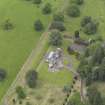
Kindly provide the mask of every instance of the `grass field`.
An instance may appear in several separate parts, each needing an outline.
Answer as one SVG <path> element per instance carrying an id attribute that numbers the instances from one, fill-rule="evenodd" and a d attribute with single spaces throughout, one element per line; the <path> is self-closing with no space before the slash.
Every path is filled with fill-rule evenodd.
<path id="1" fill-rule="evenodd" d="M 2 68 L 6 70 L 8 75 L 6 80 L 1 83 L 0 84 L 0 100 L 12 82 L 18 72 L 26 60 L 32 50 L 35 46 L 39 39 L 42 32 L 39 33 L 35 31 L 34 30 L 33 23 L 34 25 L 35 20 L 40 19 L 41 19 L 46 29 L 51 19 L 51 15 L 43 16 L 41 10 L 42 6 L 38 7 L 35 5 L 31 3 L 27 2 L 23 0 L 2 0 L 0 3 L 0 49 L 1 47 L 0 54 L 0 68 Z M 10 19 L 14 26 L 14 29 L 9 31 L 4 31 L 2 28 L 3 23 L 8 19 Z M 49 2 L 51 3 L 53 7 L 53 11 L 55 11 L 59 6 L 59 9 L 61 5 L 63 0 L 59 2 L 58 0 L 57 2 L 52 0 Z M 46 1 L 44 3 L 48 1 L 44 0 Z"/>
<path id="2" fill-rule="evenodd" d="M 103 0 L 94 0 L 96 1 L 92 0 L 84 0 L 84 4 L 80 6 L 81 13 L 80 17 L 75 18 L 71 18 L 66 16 L 65 20 L 65 24 L 67 28 L 67 30 L 70 32 L 71 36 L 74 32 L 75 31 L 80 29 L 80 25 L 81 19 L 85 16 L 92 16 L 93 19 L 99 22 L 99 29 L 97 33 L 95 34 L 97 35 L 92 35 L 88 37 L 87 36 L 87 35 L 82 32 L 80 32 L 81 36 L 81 37 L 86 38 L 90 38 L 90 37 L 94 38 L 92 37 L 96 38 L 93 36 L 96 36 L 101 35 L 104 40 L 105 38 L 105 34 L 104 36 L 105 32 L 105 12 L 104 14 L 105 6 L 105 1 Z"/>
<path id="3" fill-rule="evenodd" d="M 40 32 L 39 33 L 35 31 L 33 25 L 36 19 L 41 19 L 46 29 L 52 18 L 51 15 L 43 16 L 41 10 L 43 4 L 40 6 L 35 6 L 37 5 L 30 3 L 32 2 L 27 2 L 24 0 L 2 0 L 0 3 L 0 52 L 0 68 L 4 68 L 8 73 L 7 79 L 1 83 L 0 84 L 0 100 L 14 79 L 29 55 L 32 50 L 36 45 L 41 35 L 44 31 Z M 65 25 L 67 29 L 67 32 L 71 35 L 75 32 L 73 31 L 80 29 L 80 23 L 81 19 L 85 16 L 91 16 L 100 23 L 99 28 L 99 30 L 95 36 L 101 35 L 104 40 L 105 36 L 104 34 L 105 32 L 105 12 L 104 14 L 105 6 L 105 1 L 103 0 L 85 0 L 84 5 L 80 7 L 81 11 L 81 16 L 78 18 L 71 18 L 67 16 L 65 16 Z M 53 86 L 51 87 L 50 83 L 53 83 L 53 85 L 56 85 L 55 92 L 56 94 L 56 89 L 63 86 L 71 81 L 72 81 L 72 74 L 69 74 L 69 71 L 64 70 L 58 73 L 49 73 L 47 67 L 48 65 L 44 62 L 37 62 L 38 57 L 42 57 L 43 55 L 40 56 L 40 53 L 39 56 L 35 59 L 35 70 L 37 64 L 38 68 L 39 74 L 39 79 L 44 81 L 43 82 L 49 87 L 42 88 L 38 90 L 38 94 L 40 93 L 39 90 L 44 94 L 44 92 L 49 95 L 49 93 L 54 94 L 51 92 Z M 52 4 L 54 12 L 61 9 L 63 7 L 64 3 L 65 0 L 50 0 L 51 5 Z M 14 29 L 10 31 L 5 31 L 1 28 L 6 19 L 10 19 L 14 26 Z M 70 42 L 64 41 L 64 43 L 63 47 L 65 54 L 67 48 L 66 48 L 69 43 Z M 88 37 L 82 32 L 81 31 L 81 36 L 85 38 L 87 38 L 94 37 L 94 35 Z M 76 69 L 78 62 L 74 59 L 73 58 L 74 65 L 74 69 Z M 45 2 L 49 2 L 49 0 L 43 0 L 45 4 Z M 63 96 L 63 95 L 64 94 L 60 95 Z M 38 53 L 39 49 L 37 52 Z"/>

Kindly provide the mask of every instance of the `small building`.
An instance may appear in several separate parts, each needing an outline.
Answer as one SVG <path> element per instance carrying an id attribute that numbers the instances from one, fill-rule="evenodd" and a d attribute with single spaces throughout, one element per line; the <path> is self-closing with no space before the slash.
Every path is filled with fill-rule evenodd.
<path id="1" fill-rule="evenodd" d="M 78 53 L 79 54 L 84 53 L 84 51 L 86 47 L 86 46 L 74 43 L 75 44 L 73 44 L 68 47 L 68 51 L 70 51 L 72 53 Z"/>

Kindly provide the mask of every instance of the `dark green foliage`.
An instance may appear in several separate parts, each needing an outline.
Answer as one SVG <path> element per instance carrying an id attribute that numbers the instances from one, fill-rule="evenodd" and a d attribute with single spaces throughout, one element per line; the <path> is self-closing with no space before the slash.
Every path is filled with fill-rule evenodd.
<path id="1" fill-rule="evenodd" d="M 31 88 L 35 88 L 36 87 L 38 75 L 36 71 L 35 70 L 31 70 L 29 71 L 28 71 L 26 75 L 26 79 L 27 85 Z"/>
<path id="2" fill-rule="evenodd" d="M 54 22 L 55 21 L 59 21 L 63 22 L 64 21 L 64 17 L 63 13 L 59 13 L 61 12 L 54 14 L 53 17 Z"/>
<path id="3" fill-rule="evenodd" d="M 88 93 L 88 97 L 90 104 L 91 105 L 103 105 L 103 102 L 102 97 L 100 93 L 96 88 L 97 87 L 89 87 L 87 91 Z"/>
<path id="4" fill-rule="evenodd" d="M 50 14 L 52 11 L 52 7 L 50 3 L 46 3 L 43 8 L 43 10 L 42 8 L 43 14 Z"/>
<path id="5" fill-rule="evenodd" d="M 84 3 L 84 0 L 71 0 L 71 3 L 76 3 L 74 4 L 80 5 Z"/>
<path id="6" fill-rule="evenodd" d="M 77 5 L 70 5 L 67 9 L 67 15 L 71 17 L 78 17 L 80 14 L 80 10 Z"/>
<path id="7" fill-rule="evenodd" d="M 81 101 L 81 99 L 80 99 L 80 94 L 78 92 L 75 93 L 70 97 L 70 100 L 67 103 L 66 105 L 84 105 Z M 85 105 L 86 105 L 86 104 Z"/>
<path id="8" fill-rule="evenodd" d="M 86 85 L 90 85 L 92 82 L 97 81 L 105 81 L 105 65 L 104 67 L 105 63 L 105 51 L 103 46 L 101 45 L 98 46 L 97 45 L 95 49 L 93 49 L 93 53 L 90 53 L 90 48 L 87 49 L 85 54 L 84 55 L 83 59 L 82 59 L 78 68 L 78 71 L 82 79 L 84 79 L 86 81 Z"/>
<path id="9" fill-rule="evenodd" d="M 97 48 L 94 54 L 92 59 L 93 63 L 92 64 L 96 63 L 97 64 L 101 64 L 102 60 L 105 55 L 105 52 L 103 47 L 101 46 Z"/>
<path id="10" fill-rule="evenodd" d="M 41 0 L 33 0 L 33 3 L 35 4 L 39 4 L 43 1 Z"/>
<path id="11" fill-rule="evenodd" d="M 7 19 L 3 25 L 3 29 L 9 31 L 7 30 L 12 30 L 13 29 L 13 25 L 10 21 L 8 18 L 8 21 Z"/>
<path id="12" fill-rule="evenodd" d="M 56 46 L 58 46 L 62 44 L 62 36 L 60 32 L 58 31 L 52 31 L 52 33 L 50 35 L 49 41 L 51 45 Z"/>
<path id="13" fill-rule="evenodd" d="M 17 86 L 19 87 L 16 87 L 16 92 L 18 96 L 19 99 L 25 99 L 26 97 L 26 95 L 22 87 L 21 86 Z"/>
<path id="14" fill-rule="evenodd" d="M 35 30 L 38 31 L 42 31 L 44 27 L 43 26 L 42 22 L 40 20 L 36 20 L 38 21 L 35 21 L 34 26 Z"/>
<path id="15" fill-rule="evenodd" d="M 60 31 L 65 31 L 65 27 L 63 23 L 64 22 L 58 21 L 53 21 L 50 26 L 49 29 L 52 29 L 50 30 L 54 29 L 58 29 Z"/>
<path id="16" fill-rule="evenodd" d="M 82 19 L 81 24 L 82 28 L 83 27 L 87 24 L 91 22 L 92 18 L 90 16 L 86 16 Z"/>
<path id="17" fill-rule="evenodd" d="M 74 34 L 76 39 L 80 38 L 80 37 L 78 29 L 77 32 L 76 30 Z"/>
<path id="18" fill-rule="evenodd" d="M 0 81 L 2 81 L 6 78 L 7 74 L 5 70 L 4 69 L 0 69 Z"/>
<path id="19" fill-rule="evenodd" d="M 84 33 L 89 34 L 87 35 L 94 34 L 97 32 L 97 23 L 91 22 L 87 24 L 86 24 L 83 29 Z"/>
<path id="20" fill-rule="evenodd" d="M 84 33 L 89 34 L 87 35 L 94 34 L 97 32 L 98 28 L 98 23 L 92 20 L 92 18 L 88 16 L 87 16 L 83 18 L 81 22 L 81 25 L 83 29 Z"/>

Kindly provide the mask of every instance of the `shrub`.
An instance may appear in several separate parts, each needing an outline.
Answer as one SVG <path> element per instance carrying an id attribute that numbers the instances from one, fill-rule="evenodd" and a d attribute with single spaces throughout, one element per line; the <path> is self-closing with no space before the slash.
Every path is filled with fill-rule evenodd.
<path id="1" fill-rule="evenodd" d="M 23 104 L 22 100 L 19 100 L 19 104 L 22 105 Z"/>
<path id="2" fill-rule="evenodd" d="M 50 3 L 46 3 L 43 8 L 43 10 L 42 8 L 43 14 L 50 14 L 52 10 L 51 5 Z"/>
<path id="3" fill-rule="evenodd" d="M 31 105 L 31 103 L 30 102 L 26 102 L 26 105 Z"/>
<path id="4" fill-rule="evenodd" d="M 26 76 L 26 80 L 27 84 L 30 88 L 35 88 L 36 86 L 38 75 L 36 71 L 34 70 L 29 70 L 31 71 L 27 72 Z"/>
<path id="5" fill-rule="evenodd" d="M 51 98 L 47 101 L 51 104 L 53 104 L 55 101 L 55 99 Z"/>
<path id="6" fill-rule="evenodd" d="M 65 27 L 63 23 L 64 22 L 58 21 L 53 21 L 50 26 L 49 29 L 52 29 L 50 30 L 54 29 L 58 29 L 60 31 L 65 31 Z"/>
<path id="7" fill-rule="evenodd" d="M 4 69 L 0 69 L 0 81 L 2 81 L 6 78 L 7 74 L 5 70 Z"/>
<path id="8" fill-rule="evenodd" d="M 38 21 L 35 21 L 34 26 L 36 31 L 40 31 L 43 30 L 43 25 L 41 21 L 40 20 L 36 20 Z"/>
<path id="9" fill-rule="evenodd" d="M 79 6 L 73 5 L 72 5 L 68 7 L 67 10 L 67 15 L 71 17 L 78 17 L 80 15 L 80 11 L 78 7 Z"/>
<path id="10" fill-rule="evenodd" d="M 74 35 L 76 39 L 80 38 L 79 31 L 77 31 L 79 30 L 75 31 Z"/>
<path id="11" fill-rule="evenodd" d="M 62 37 L 60 32 L 58 31 L 52 31 L 52 33 L 50 35 L 50 39 L 49 40 L 51 45 L 56 46 L 58 46 L 62 44 Z"/>
<path id="12" fill-rule="evenodd" d="M 53 17 L 54 22 L 55 21 L 59 21 L 63 22 L 64 20 L 64 15 L 63 14 L 59 12 L 59 13 L 54 14 Z"/>
<path id="13" fill-rule="evenodd" d="M 41 0 L 33 0 L 33 3 L 38 4 L 39 4 L 43 1 Z"/>
<path id="14" fill-rule="evenodd" d="M 84 0 L 71 0 L 71 3 L 76 3 L 74 4 L 80 5 L 84 3 Z"/>
<path id="15" fill-rule="evenodd" d="M 69 92 L 71 91 L 71 87 L 69 86 L 64 86 L 63 91 L 68 93 Z"/>
<path id="16" fill-rule="evenodd" d="M 41 100 L 43 97 L 41 95 L 37 95 L 36 98 L 37 100 Z"/>
<path id="17" fill-rule="evenodd" d="M 16 92 L 18 96 L 19 99 L 25 99 L 26 97 L 26 95 L 22 87 L 21 86 L 17 86 L 19 87 L 16 87 Z"/>
<path id="18" fill-rule="evenodd" d="M 9 18 L 8 21 L 7 19 L 3 25 L 3 29 L 8 31 L 9 30 L 13 29 L 13 25 L 10 21 Z"/>

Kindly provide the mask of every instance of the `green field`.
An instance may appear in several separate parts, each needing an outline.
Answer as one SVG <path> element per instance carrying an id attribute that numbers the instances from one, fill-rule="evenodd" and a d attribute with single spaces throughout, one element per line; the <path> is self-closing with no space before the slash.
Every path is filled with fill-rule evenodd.
<path id="1" fill-rule="evenodd" d="M 103 0 L 94 0 L 96 1 L 92 0 L 84 0 L 84 4 L 80 6 L 80 8 L 81 12 L 80 17 L 75 18 L 71 18 L 67 16 L 66 16 L 65 20 L 65 24 L 67 28 L 67 31 L 70 32 L 71 36 L 74 32 L 75 31 L 80 29 L 80 25 L 81 19 L 85 16 L 90 16 L 95 20 L 98 22 L 99 22 L 99 28 L 97 33 L 95 34 L 97 35 L 91 35 L 90 34 L 89 39 L 90 37 L 95 38 L 94 36 L 96 36 L 101 35 L 104 40 L 105 38 L 105 34 L 104 36 L 105 32 L 105 11 L 104 13 L 105 7 L 105 1 Z M 89 38 L 87 36 L 89 35 L 84 34 L 81 30 L 80 35 L 81 33 L 81 37 L 85 38 Z"/>
<path id="2" fill-rule="evenodd" d="M 24 63 L 34 47 L 35 47 L 42 33 L 42 32 L 39 33 L 35 31 L 33 25 L 36 19 L 41 19 L 46 29 L 51 19 L 51 15 L 49 16 L 50 15 L 45 16 L 44 14 L 43 16 L 41 11 L 42 5 L 38 7 L 38 6 L 29 2 L 27 2 L 23 0 L 2 0 L 0 3 L 0 49 L 1 47 L 0 54 L 0 68 L 2 68 L 6 70 L 8 75 L 6 80 L 1 83 L 0 84 L 0 100 L 16 76 L 18 72 L 21 68 Z M 3 23 L 7 20 L 8 19 L 13 23 L 14 27 L 14 29 L 9 31 L 4 31 L 2 28 Z M 60 7 L 62 2 L 56 2 L 52 0 L 50 1 L 53 6 L 53 11 L 54 11 L 59 7 Z M 44 3 L 49 1 L 50 0 L 45 0 Z"/>
<path id="3" fill-rule="evenodd" d="M 3 96 L 15 78 L 17 74 L 20 70 L 23 64 L 24 64 L 32 50 L 33 49 L 34 49 L 38 42 L 42 34 L 47 28 L 52 19 L 52 14 L 51 15 L 43 15 L 41 10 L 44 4 L 45 3 L 50 2 L 52 5 L 53 9 L 53 13 L 57 11 L 62 9 L 65 4 L 65 0 L 43 0 L 43 3 L 39 6 L 36 5 L 30 2 L 26 2 L 25 0 L 2 0 L 0 3 L 0 53 L 0 68 L 6 69 L 7 73 L 7 78 L 4 82 L 0 82 L 0 101 Z M 105 1 L 103 0 L 85 0 L 84 4 L 80 7 L 81 12 L 81 16 L 77 18 L 71 18 L 67 16 L 65 11 L 65 25 L 67 30 L 66 31 L 68 34 L 73 35 L 75 31 L 80 29 L 80 25 L 81 19 L 85 16 L 92 16 L 95 20 L 99 22 L 99 29 L 96 35 L 87 36 L 82 32 L 80 32 L 81 36 L 82 37 L 87 39 L 92 37 L 96 38 L 99 34 L 100 35 L 105 39 L 105 34 L 104 36 L 105 30 L 105 12 L 104 14 L 105 6 Z M 65 70 L 55 73 L 49 73 L 47 68 L 48 66 L 42 59 L 41 63 L 40 61 L 44 55 L 42 53 L 45 53 L 47 49 L 48 45 L 46 45 L 46 38 L 45 40 L 42 44 L 44 43 L 44 48 L 39 48 L 37 51 L 35 56 L 38 56 L 35 58 L 35 62 L 33 62 L 33 67 L 38 70 L 39 74 L 39 80 L 44 81 L 42 82 L 49 86 L 47 87 L 49 88 L 51 84 L 56 85 L 56 89 L 57 88 L 61 87 L 72 82 L 72 74 L 68 72 L 70 71 Z M 36 32 L 34 29 L 33 25 L 35 21 L 35 20 L 39 19 L 43 22 L 44 26 L 44 30 L 41 32 Z M 10 19 L 14 26 L 13 30 L 8 31 L 4 31 L 2 27 L 2 26 L 7 19 Z M 67 46 L 71 43 L 68 41 L 64 41 L 64 43 L 62 47 L 64 51 L 65 55 L 67 52 Z M 73 65 L 76 70 L 78 63 L 73 56 Z M 51 86 L 51 90 L 48 91 L 52 91 L 53 87 L 54 86 Z M 46 88 L 45 93 L 47 92 L 49 93 Z M 41 53 L 39 50 L 43 50 Z M 42 86 L 42 90 L 44 89 Z M 56 90 L 55 88 L 55 92 L 56 94 Z M 38 91 L 41 90 L 40 88 Z M 41 92 L 44 93 L 44 91 Z"/>

